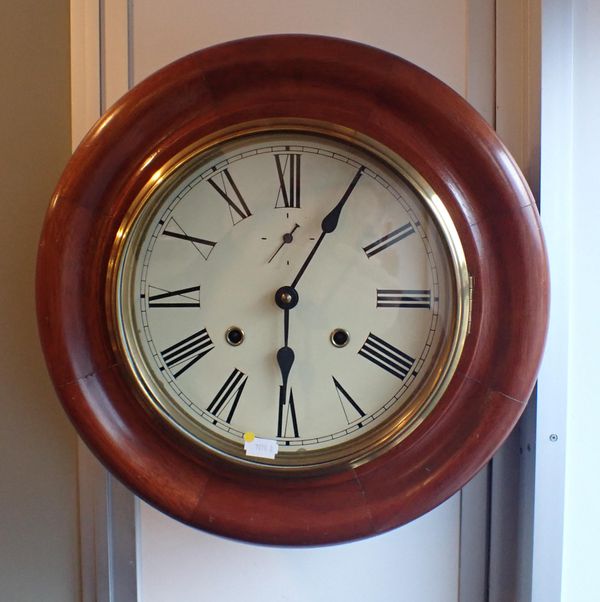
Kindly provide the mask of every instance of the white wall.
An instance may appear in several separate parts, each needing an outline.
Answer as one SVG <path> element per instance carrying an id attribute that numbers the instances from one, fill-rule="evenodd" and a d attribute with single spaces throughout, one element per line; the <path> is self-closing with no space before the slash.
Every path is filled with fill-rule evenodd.
<path id="1" fill-rule="evenodd" d="M 76 466 L 77 462 L 77 439 L 50 385 L 38 341 L 34 302 L 34 277 L 37 248 L 42 221 L 54 186 L 70 152 L 69 73 L 69 3 L 65 0 L 21 0 L 0 3 L 0 69 L 2 84 L 0 95 L 0 283 L 0 525 L 0 600 L 8 602 L 67 602 L 79 600 L 79 562 Z"/>
<path id="2" fill-rule="evenodd" d="M 599 599 L 598 581 L 600 528 L 597 499 L 600 495 L 600 440 L 596 432 L 600 421 L 600 398 L 597 380 L 599 358 L 600 320 L 596 305 L 600 290 L 598 227 L 600 220 L 600 153 L 598 143 L 600 139 L 600 3 L 594 0 L 544 0 L 542 26 L 542 89 L 541 182 L 542 218 L 550 257 L 552 290 L 551 320 L 547 347 L 539 382 L 539 403 L 537 431 L 536 500 L 533 602 L 593 602 Z"/>
<path id="3" fill-rule="evenodd" d="M 598 382 L 600 359 L 600 314 L 599 310 L 600 288 L 600 247 L 599 243 L 600 211 L 600 3 L 593 0 L 574 0 L 572 40 L 573 45 L 572 132 L 572 161 L 571 236 L 566 235 L 565 244 L 571 244 L 570 316 L 568 409 L 567 416 L 563 591 L 563 602 L 588 602 L 599 599 L 598 572 L 600 568 L 600 515 L 598 507 L 600 496 L 600 389 Z M 565 202 L 565 215 L 570 211 Z"/>

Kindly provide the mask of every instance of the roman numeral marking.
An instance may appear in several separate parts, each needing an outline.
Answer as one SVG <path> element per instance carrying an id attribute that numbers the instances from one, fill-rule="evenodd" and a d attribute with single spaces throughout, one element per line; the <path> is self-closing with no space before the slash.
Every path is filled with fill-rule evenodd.
<path id="1" fill-rule="evenodd" d="M 369 258 L 405 238 L 416 231 L 410 223 L 408 223 L 387 234 L 381 238 L 362 248 Z"/>
<path id="2" fill-rule="evenodd" d="M 191 243 L 198 252 L 202 255 L 204 259 L 207 259 L 217 243 L 213 241 L 208 240 L 188 235 L 175 219 L 171 218 L 162 234 L 164 236 L 187 241 Z"/>
<path id="3" fill-rule="evenodd" d="M 214 346 L 206 330 L 206 328 L 184 339 L 162 351 L 161 355 L 166 365 L 170 369 L 176 367 L 177 371 L 173 373 L 173 377 L 177 378 L 213 349 Z"/>
<path id="4" fill-rule="evenodd" d="M 232 178 L 227 168 L 207 181 L 215 190 L 228 204 L 234 225 L 246 218 L 252 215 L 238 188 Z M 215 180 L 219 180 L 218 184 Z"/>
<path id="5" fill-rule="evenodd" d="M 365 413 L 360 407 L 352 398 L 349 394 L 342 386 L 336 378 L 332 376 L 333 382 L 341 405 L 348 424 L 349 424 L 358 418 L 365 416 Z"/>
<path id="6" fill-rule="evenodd" d="M 415 362 L 414 358 L 411 357 L 384 340 L 370 333 L 365 342 L 358 353 L 376 365 L 393 375 L 401 379 L 405 378 Z"/>
<path id="7" fill-rule="evenodd" d="M 151 308 L 186 308 L 184 307 L 200 308 L 200 286 L 196 286 L 173 291 L 169 291 L 152 286 L 149 286 L 148 307 Z M 154 294 L 150 294 L 154 291 L 161 291 Z"/>
<path id="8" fill-rule="evenodd" d="M 405 290 L 383 289 L 377 289 L 377 307 L 408 308 L 422 308 L 431 309 L 431 290 L 415 290 L 409 289 Z"/>
<path id="9" fill-rule="evenodd" d="M 301 154 L 274 154 L 280 186 L 276 201 L 275 208 L 300 208 L 300 192 Z"/>
<path id="10" fill-rule="evenodd" d="M 247 381 L 247 375 L 237 369 L 234 369 L 206 410 L 219 418 L 228 410 L 225 422 L 230 423 L 232 419 Z"/>
<path id="11" fill-rule="evenodd" d="M 298 438 L 299 434 L 298 425 L 292 389 L 289 392 L 289 399 L 286 401 L 285 394 L 285 386 L 280 386 L 279 406 L 278 419 L 277 437 L 293 437 Z M 291 432 L 293 434 L 287 434 Z"/>

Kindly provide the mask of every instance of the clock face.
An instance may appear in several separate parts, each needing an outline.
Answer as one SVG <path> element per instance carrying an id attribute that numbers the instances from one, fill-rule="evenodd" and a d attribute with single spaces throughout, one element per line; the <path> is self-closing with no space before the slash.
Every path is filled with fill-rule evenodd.
<path id="1" fill-rule="evenodd" d="M 155 184 L 138 199 L 124 227 L 116 289 L 119 344 L 150 407 L 197 444 L 242 464 L 285 469 L 355 464 L 384 451 L 412 431 L 434 407 L 453 372 L 463 344 L 468 316 L 468 278 L 460 243 L 449 217 L 426 183 L 400 159 L 365 140 L 324 130 L 301 131 L 292 128 L 237 134 L 187 151 L 157 176 Z"/>

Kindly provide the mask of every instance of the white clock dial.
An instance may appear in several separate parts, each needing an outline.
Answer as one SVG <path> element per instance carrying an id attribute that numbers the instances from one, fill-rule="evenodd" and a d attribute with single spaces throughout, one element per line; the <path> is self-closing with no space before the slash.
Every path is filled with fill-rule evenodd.
<path id="1" fill-rule="evenodd" d="M 129 229 L 121 260 L 119 306 L 122 345 L 153 407 L 199 444 L 242 461 L 288 466 L 359 461 L 381 439 L 395 440 L 412 430 L 432 408 L 450 374 L 463 335 L 462 296 L 466 287 L 461 270 L 462 254 L 450 221 L 417 175 L 405 165 L 361 144 L 321 133 L 290 131 L 248 133 L 191 153 L 172 168 L 142 200 Z M 244 434 L 276 441 L 280 450 L 272 462 L 245 457 Z"/>

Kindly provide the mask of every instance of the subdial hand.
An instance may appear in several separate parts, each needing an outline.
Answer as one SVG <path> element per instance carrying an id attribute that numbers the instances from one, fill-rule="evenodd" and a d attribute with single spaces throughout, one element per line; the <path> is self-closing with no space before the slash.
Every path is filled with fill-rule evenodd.
<path id="1" fill-rule="evenodd" d="M 290 232 L 283 235 L 283 241 L 280 245 L 275 251 L 270 258 L 267 263 L 270 263 L 283 247 L 286 244 L 290 244 L 293 240 L 293 234 L 295 230 L 299 227 L 299 224 L 296 224 Z"/>

